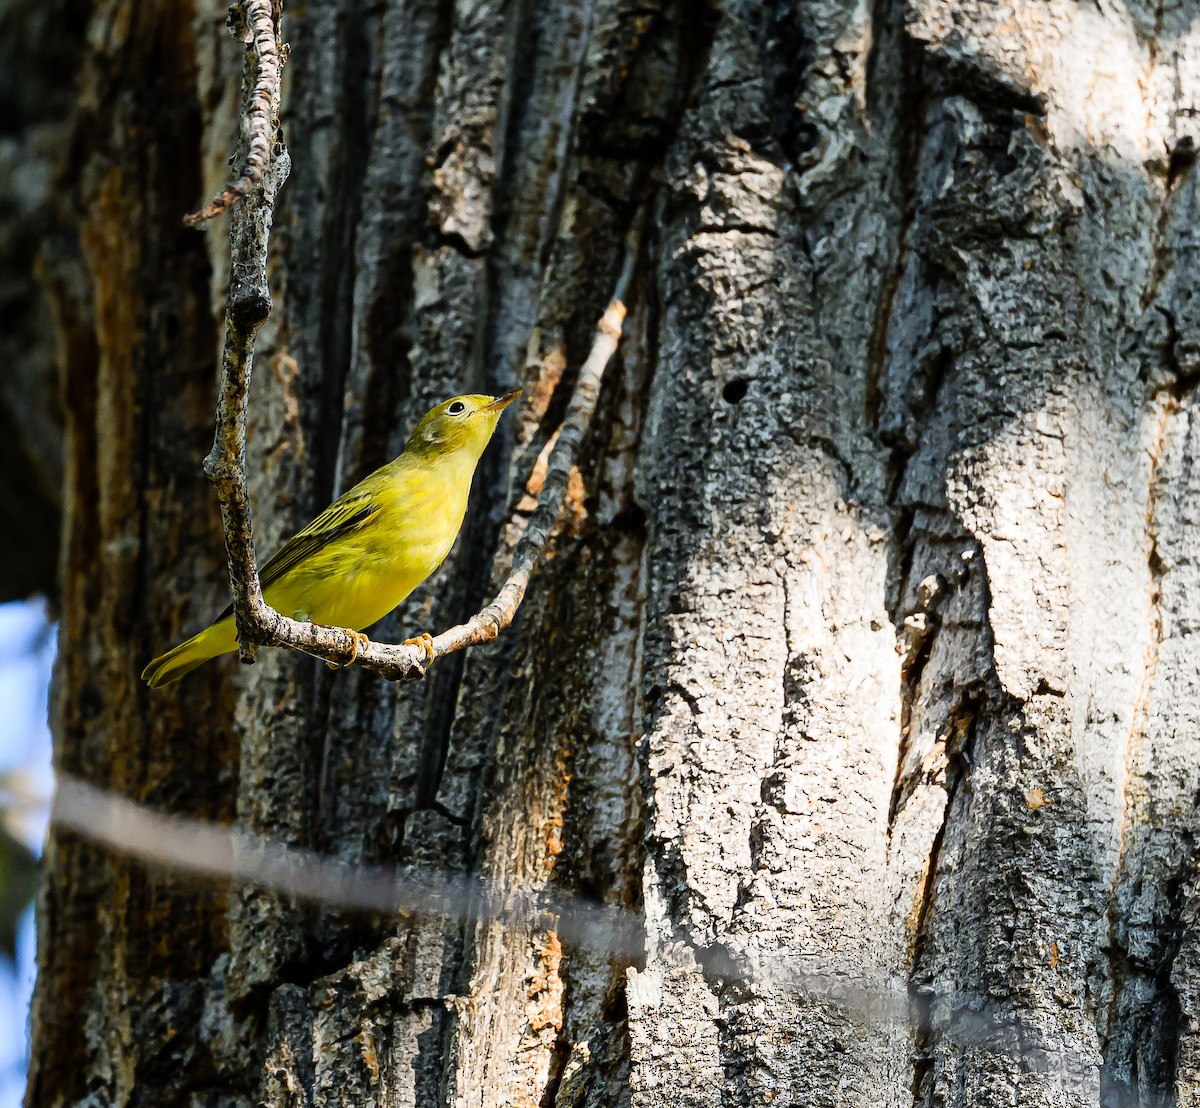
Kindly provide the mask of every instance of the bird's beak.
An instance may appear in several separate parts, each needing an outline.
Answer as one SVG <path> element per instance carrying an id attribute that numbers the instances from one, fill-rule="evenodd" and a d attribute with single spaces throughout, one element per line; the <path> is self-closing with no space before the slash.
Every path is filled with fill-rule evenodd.
<path id="1" fill-rule="evenodd" d="M 509 393 L 494 399 L 479 410 L 483 411 L 501 411 L 521 395 L 523 389 L 517 389 Z"/>

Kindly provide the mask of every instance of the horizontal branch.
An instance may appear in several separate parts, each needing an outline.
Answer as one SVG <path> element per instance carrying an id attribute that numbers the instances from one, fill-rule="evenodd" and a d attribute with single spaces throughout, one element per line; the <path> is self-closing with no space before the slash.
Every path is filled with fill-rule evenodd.
<path id="1" fill-rule="evenodd" d="M 441 873 L 343 861 L 212 822 L 161 812 L 70 775 L 58 774 L 51 806 L 51 822 L 56 828 L 74 831 L 123 855 L 150 865 L 212 879 L 248 882 L 300 900 L 354 910 L 447 919 L 463 923 L 484 919 L 503 924 L 545 928 L 556 931 L 563 940 L 634 963 L 644 953 L 644 928 L 640 917 L 617 906 L 606 907 L 559 890 L 549 899 L 543 887 L 489 884 L 474 875 Z"/>
<path id="2" fill-rule="evenodd" d="M 211 880 L 245 882 L 304 901 L 360 911 L 448 920 L 463 926 L 483 922 L 555 932 L 564 943 L 610 959 L 636 965 L 645 958 L 645 924 L 640 915 L 616 905 L 603 905 L 545 885 L 520 885 L 484 880 L 475 875 L 347 862 L 208 821 L 165 813 L 69 775 L 59 774 L 49 816 L 55 829 L 72 831 L 140 863 Z M 863 986 L 839 972 L 815 973 L 802 969 L 800 955 L 785 950 L 757 963 L 716 946 L 701 953 L 708 974 L 764 989 L 796 991 L 833 1001 L 859 1016 L 902 1025 L 909 1021 L 910 1007 L 905 980 L 897 976 L 892 985 Z M 679 943 L 660 954 L 684 970 L 696 966 L 690 943 Z"/>

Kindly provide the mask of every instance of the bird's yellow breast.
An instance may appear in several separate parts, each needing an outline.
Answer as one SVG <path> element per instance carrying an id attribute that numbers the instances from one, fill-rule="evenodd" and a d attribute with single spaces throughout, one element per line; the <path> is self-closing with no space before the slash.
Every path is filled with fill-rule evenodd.
<path id="1" fill-rule="evenodd" d="M 465 515 L 471 474 L 456 474 L 452 467 L 420 468 L 400 460 L 366 479 L 377 486 L 370 490 L 378 509 L 364 525 L 335 540 L 302 561 L 265 591 L 266 602 L 286 614 L 324 624 L 365 629 L 396 607 L 441 564 L 454 544 Z"/>

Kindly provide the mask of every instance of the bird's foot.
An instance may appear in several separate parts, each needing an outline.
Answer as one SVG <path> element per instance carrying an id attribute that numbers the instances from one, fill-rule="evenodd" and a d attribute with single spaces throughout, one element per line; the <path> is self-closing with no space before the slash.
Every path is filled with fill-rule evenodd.
<path id="1" fill-rule="evenodd" d="M 366 651 L 370 645 L 370 640 L 364 633 L 353 630 L 348 631 L 351 638 L 351 648 L 350 657 L 344 661 L 327 661 L 327 666 L 331 669 L 338 670 L 352 665 L 361 653 Z"/>
<path id="2" fill-rule="evenodd" d="M 427 631 L 416 637 L 405 640 L 401 645 L 409 645 L 420 646 L 428 654 L 428 661 L 423 669 L 427 669 L 437 657 L 432 637 Z"/>

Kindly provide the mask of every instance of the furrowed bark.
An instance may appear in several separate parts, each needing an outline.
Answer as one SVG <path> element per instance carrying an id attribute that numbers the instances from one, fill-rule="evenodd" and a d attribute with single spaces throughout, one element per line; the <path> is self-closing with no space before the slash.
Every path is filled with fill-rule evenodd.
<path id="1" fill-rule="evenodd" d="M 123 5 L 102 3 L 87 36 L 82 103 L 63 184 L 80 230 L 49 281 L 67 341 L 64 617 L 56 731 L 63 769 L 158 811 L 230 824 L 218 841 L 313 866 L 313 887 L 244 865 L 213 891 L 58 831 L 48 847 L 31 1103 L 156 1103 L 634 1106 L 746 1104 L 1125 1107 L 1196 1100 L 1198 1069 L 1196 565 L 1196 124 L 1200 82 L 1190 7 L 880 0 L 872 4 L 600 0 L 311 2 L 290 13 L 286 132 L 294 164 L 274 214 L 273 310 L 257 336 L 260 370 L 249 383 L 245 470 L 258 543 L 270 547 L 399 449 L 416 414 L 453 392 L 525 388 L 527 403 L 486 456 L 462 541 L 442 569 L 373 635 L 395 642 L 427 626 L 476 642 L 414 683 L 328 670 L 296 651 L 262 651 L 253 669 L 213 664 L 148 704 L 134 677 L 154 648 L 203 624 L 227 595 L 217 521 L 196 470 L 210 418 L 224 244 L 179 229 L 177 213 L 223 186 L 239 84 L 220 6 Z M 584 367 L 640 202 L 653 191 L 623 340 L 598 381 Z M 396 877 L 467 891 L 468 910 L 397 916 Z M 319 894 L 326 869 L 384 880 L 387 896 L 340 905 Z M 485 600 L 524 594 L 503 635 L 483 638 Z M 346 637 L 287 628 L 292 644 L 344 661 Z M 591 904 L 627 928 L 611 943 L 576 925 Z M 169 58 L 171 127 L 156 110 Z"/>

